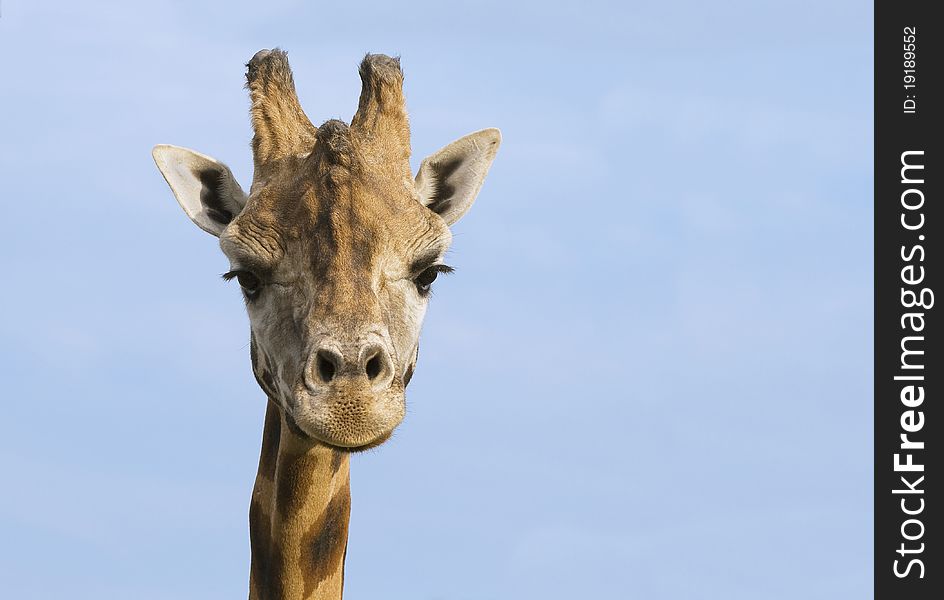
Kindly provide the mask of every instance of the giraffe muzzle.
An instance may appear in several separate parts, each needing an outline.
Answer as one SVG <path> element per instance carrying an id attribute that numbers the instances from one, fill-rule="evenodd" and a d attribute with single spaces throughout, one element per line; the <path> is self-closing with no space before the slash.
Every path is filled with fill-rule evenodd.
<path id="1" fill-rule="evenodd" d="M 302 385 L 295 387 L 291 411 L 294 421 L 303 432 L 316 439 L 332 446 L 354 450 L 379 444 L 390 436 L 405 414 L 404 379 L 396 376 L 396 368 L 390 353 L 383 341 L 372 336 L 369 340 L 343 344 L 332 338 L 321 338 L 313 347 L 304 369 Z"/>

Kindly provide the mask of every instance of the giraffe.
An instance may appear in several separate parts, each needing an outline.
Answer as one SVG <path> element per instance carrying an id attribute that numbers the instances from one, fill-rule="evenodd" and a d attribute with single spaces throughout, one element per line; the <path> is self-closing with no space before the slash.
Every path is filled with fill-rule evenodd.
<path id="1" fill-rule="evenodd" d="M 250 600 L 336 600 L 342 596 L 350 510 L 350 454 L 383 444 L 404 417 L 406 387 L 414 373 L 418 356 L 419 336 L 434 279 L 453 270 L 442 261 L 451 240 L 450 228 L 472 206 L 502 140 L 498 129 L 485 129 L 460 138 L 423 160 L 414 179 L 410 165 L 410 137 L 399 59 L 368 53 L 359 66 L 362 87 L 357 109 L 350 124 L 332 119 L 315 128 L 301 108 L 285 51 L 260 50 L 247 64 L 247 85 L 251 104 L 253 179 L 247 195 L 225 164 L 193 150 L 167 145 L 156 145 L 152 156 L 183 210 L 198 227 L 215 236 L 231 267 L 223 279 L 238 281 L 250 321 L 250 355 L 253 374 L 267 401 L 260 457 L 249 510 L 251 560 L 249 586 Z"/>

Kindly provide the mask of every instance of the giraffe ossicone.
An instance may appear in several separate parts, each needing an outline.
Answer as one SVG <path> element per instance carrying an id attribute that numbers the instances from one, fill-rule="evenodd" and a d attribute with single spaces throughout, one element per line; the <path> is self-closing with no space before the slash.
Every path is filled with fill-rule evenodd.
<path id="1" fill-rule="evenodd" d="M 261 456 L 250 511 L 252 551 L 250 598 L 341 598 L 349 505 L 349 453 L 373 447 L 388 439 L 404 416 L 406 387 L 416 367 L 420 330 L 433 280 L 452 269 L 442 262 L 451 241 L 450 226 L 463 216 L 475 200 L 500 144 L 500 132 L 488 128 L 458 139 L 422 161 L 414 179 L 410 165 L 410 138 L 399 59 L 367 54 L 360 66 L 362 93 L 350 125 L 333 119 L 315 128 L 300 106 L 286 54 L 277 49 L 260 51 L 247 64 L 247 85 L 251 102 L 253 178 L 247 195 L 226 165 L 204 154 L 176 146 L 156 145 L 152 155 L 184 212 L 202 229 L 216 236 L 231 265 L 226 276 L 241 287 L 250 321 L 250 350 L 253 373 L 269 400 Z"/>

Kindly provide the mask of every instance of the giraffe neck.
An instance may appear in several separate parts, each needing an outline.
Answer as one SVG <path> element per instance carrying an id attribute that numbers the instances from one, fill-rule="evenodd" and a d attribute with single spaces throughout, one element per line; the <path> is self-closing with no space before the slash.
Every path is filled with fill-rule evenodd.
<path id="1" fill-rule="evenodd" d="M 289 424 L 271 399 L 267 407 L 260 460 L 250 507 L 250 533 L 251 545 L 250 600 L 340 600 L 342 596 L 344 560 L 346 552 L 350 506 L 349 455 L 304 439 L 293 432 L 294 424 Z"/>

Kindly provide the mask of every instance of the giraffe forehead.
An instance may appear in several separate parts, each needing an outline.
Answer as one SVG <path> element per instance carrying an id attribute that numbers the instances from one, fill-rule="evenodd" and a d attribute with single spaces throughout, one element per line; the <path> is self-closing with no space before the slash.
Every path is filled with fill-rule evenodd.
<path id="1" fill-rule="evenodd" d="M 407 154 L 393 159 L 378 150 L 378 143 L 383 148 L 381 131 L 366 137 L 356 133 L 346 124 L 338 120 L 329 120 L 317 130 L 315 146 L 310 153 L 285 157 L 273 164 L 267 165 L 254 185 L 245 217 L 266 224 L 284 238 L 323 238 L 332 243 L 341 243 L 345 241 L 364 242 L 366 237 L 378 242 L 401 235 L 408 238 L 425 229 L 437 220 L 428 209 L 420 204 L 413 182 Z"/>
<path id="2" fill-rule="evenodd" d="M 418 202 L 412 192 L 401 185 L 369 178 L 348 178 L 326 185 L 316 177 L 307 174 L 255 190 L 246 208 L 224 235 L 233 247 L 237 247 L 242 254 L 250 253 L 258 256 L 261 262 L 274 264 L 285 258 L 311 260 L 323 270 L 332 266 L 347 268 L 372 265 L 385 253 L 397 254 L 408 262 L 418 253 L 437 248 L 445 249 L 451 240 L 449 229 L 441 219 Z"/>
<path id="3" fill-rule="evenodd" d="M 413 246 L 428 243 L 435 235 L 429 235 L 438 231 L 435 226 L 436 217 L 412 197 L 384 186 L 361 184 L 355 180 L 337 190 L 318 186 L 310 188 L 303 197 L 298 211 L 303 216 L 294 221 L 300 225 L 296 233 L 301 239 L 310 241 L 324 257 L 351 251 L 363 257 L 375 256 L 387 251 L 410 253 Z"/>

